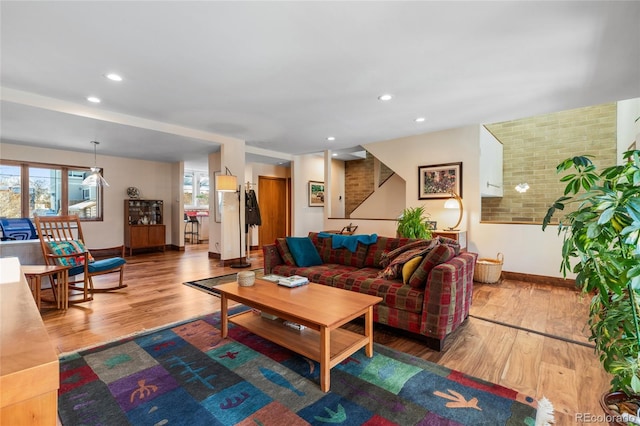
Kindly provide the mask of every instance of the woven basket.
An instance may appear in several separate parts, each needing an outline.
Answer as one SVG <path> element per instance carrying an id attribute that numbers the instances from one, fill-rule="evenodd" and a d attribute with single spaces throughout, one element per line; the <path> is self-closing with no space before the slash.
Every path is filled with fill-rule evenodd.
<path id="1" fill-rule="evenodd" d="M 486 258 L 481 258 L 477 260 L 474 272 L 474 281 L 485 283 L 495 283 L 500 280 L 503 262 L 504 257 L 502 253 L 498 253 L 496 259 Z"/>
<path id="2" fill-rule="evenodd" d="M 254 285 L 255 279 L 255 272 L 251 271 L 242 271 L 237 274 L 237 281 L 239 285 L 240 286 L 245 287 L 249 287 Z"/>

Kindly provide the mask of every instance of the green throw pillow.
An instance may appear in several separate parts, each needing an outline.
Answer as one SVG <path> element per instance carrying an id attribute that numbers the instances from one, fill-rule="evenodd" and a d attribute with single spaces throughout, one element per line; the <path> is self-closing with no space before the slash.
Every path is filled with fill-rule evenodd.
<path id="1" fill-rule="evenodd" d="M 70 240 L 66 241 L 54 241 L 46 242 L 52 254 L 59 255 L 69 255 L 78 254 L 78 256 L 72 257 L 66 257 L 56 258 L 56 263 L 63 266 L 71 266 L 71 267 L 83 265 L 85 261 L 84 253 L 86 252 L 89 263 L 93 262 L 94 259 L 80 240 Z"/>
<path id="2" fill-rule="evenodd" d="M 301 267 L 321 265 L 323 263 L 321 258 L 314 245 L 309 237 L 287 237 L 286 239 L 288 247 L 294 259 L 297 266 Z"/>

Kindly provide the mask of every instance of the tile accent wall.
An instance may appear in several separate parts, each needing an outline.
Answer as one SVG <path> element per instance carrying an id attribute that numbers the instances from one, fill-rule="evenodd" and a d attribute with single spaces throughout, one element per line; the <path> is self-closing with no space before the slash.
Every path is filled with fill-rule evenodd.
<path id="1" fill-rule="evenodd" d="M 600 105 L 518 120 L 487 125 L 485 126 L 504 146 L 504 159 L 503 172 L 504 196 L 500 198 L 482 198 L 482 207 L 481 220 L 489 222 L 541 223 L 549 205 L 563 194 L 565 184 L 559 183 L 559 176 L 555 170 L 558 163 L 571 156 L 587 154 L 592 156 L 599 169 L 616 164 L 616 103 L 608 103 Z M 515 191 L 514 187 L 521 182 L 529 183 L 530 189 L 522 194 Z"/>
<path id="2" fill-rule="evenodd" d="M 349 161 L 345 162 L 345 217 L 349 218 L 351 213 L 368 197 L 374 192 L 374 164 L 375 158 L 367 151 L 365 159 Z"/>

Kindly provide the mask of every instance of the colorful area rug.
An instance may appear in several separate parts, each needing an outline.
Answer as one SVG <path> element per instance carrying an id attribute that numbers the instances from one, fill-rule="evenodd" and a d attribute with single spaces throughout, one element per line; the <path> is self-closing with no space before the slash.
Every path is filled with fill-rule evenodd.
<path id="1" fill-rule="evenodd" d="M 219 294 L 214 290 L 215 286 L 225 283 L 236 281 L 237 274 L 231 274 L 208 278 L 200 280 L 187 282 L 183 283 L 183 284 L 197 289 L 208 293 L 216 296 Z M 253 270 L 258 278 L 264 275 L 263 268 L 253 269 Z"/>
<path id="2" fill-rule="evenodd" d="M 376 344 L 374 358 L 367 358 L 363 349 L 331 369 L 331 392 L 323 393 L 319 387 L 319 364 L 263 339 L 238 326 L 230 325 L 229 338 L 221 339 L 219 329 L 219 312 L 195 320 L 142 334 L 61 357 L 60 364 L 59 414 L 63 425 L 235 425 L 296 425 L 300 424 L 367 425 L 534 425 L 536 413 L 534 400 L 509 389 L 474 378 Z M 235 311 L 247 308 L 241 305 Z"/>

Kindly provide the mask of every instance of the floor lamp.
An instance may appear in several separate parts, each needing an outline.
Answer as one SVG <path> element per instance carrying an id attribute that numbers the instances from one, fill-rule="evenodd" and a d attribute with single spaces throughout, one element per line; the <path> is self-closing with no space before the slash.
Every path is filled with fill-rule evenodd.
<path id="1" fill-rule="evenodd" d="M 239 237 L 239 255 L 238 262 L 230 265 L 233 268 L 246 268 L 252 265 L 251 264 L 242 262 L 242 235 L 241 212 L 241 186 L 238 185 L 238 181 L 236 176 L 232 175 L 227 167 L 225 167 L 226 170 L 224 175 L 217 175 L 215 183 L 217 191 L 226 192 L 236 192 L 238 195 L 238 215 Z"/>

